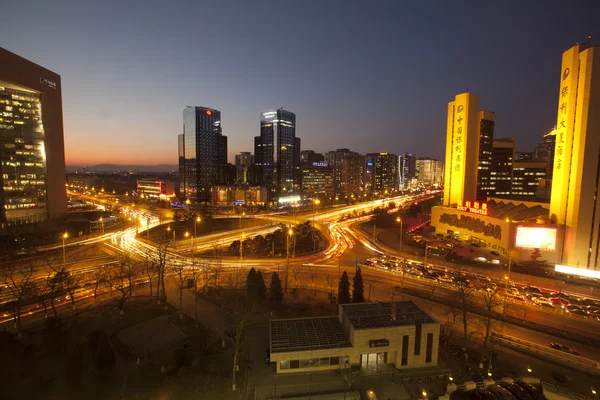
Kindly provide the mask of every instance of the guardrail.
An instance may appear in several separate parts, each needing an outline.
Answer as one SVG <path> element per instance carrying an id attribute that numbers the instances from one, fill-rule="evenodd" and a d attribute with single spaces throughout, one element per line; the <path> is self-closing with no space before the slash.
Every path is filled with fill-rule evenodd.
<path id="1" fill-rule="evenodd" d="M 587 398 L 586 396 L 581 394 L 572 392 L 568 392 L 558 387 L 553 384 L 543 381 L 541 383 L 543 389 L 543 393 L 548 400 L 561 400 L 565 399 L 580 400 L 586 400 Z"/>
<path id="2" fill-rule="evenodd" d="M 556 350 L 522 339 L 511 336 L 493 332 L 491 336 L 492 343 L 496 343 L 520 352 L 524 352 L 533 356 L 562 365 L 596 376 L 600 376 L 600 370 L 596 361 L 588 359 Z"/>

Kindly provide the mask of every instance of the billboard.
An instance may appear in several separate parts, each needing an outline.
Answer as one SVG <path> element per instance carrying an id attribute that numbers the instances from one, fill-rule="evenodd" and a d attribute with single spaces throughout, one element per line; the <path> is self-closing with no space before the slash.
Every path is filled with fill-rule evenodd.
<path id="1" fill-rule="evenodd" d="M 549 250 L 555 250 L 557 229 L 555 228 L 527 226 L 517 226 L 517 230 L 515 244 L 516 248 L 521 248 Z"/>

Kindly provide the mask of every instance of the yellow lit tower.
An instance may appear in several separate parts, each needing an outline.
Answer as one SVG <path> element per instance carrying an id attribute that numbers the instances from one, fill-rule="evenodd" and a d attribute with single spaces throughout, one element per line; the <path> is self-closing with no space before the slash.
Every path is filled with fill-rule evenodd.
<path id="1" fill-rule="evenodd" d="M 468 92 L 456 95 L 455 100 L 448 104 L 448 111 L 445 168 L 444 169 L 444 206 L 455 205 L 464 201 L 476 201 L 477 189 L 477 178 L 479 155 L 480 129 L 479 124 L 479 96 Z"/>
<path id="2" fill-rule="evenodd" d="M 598 269 L 600 246 L 600 204 L 598 204 L 598 189 L 600 182 L 600 46 L 584 44 L 575 46 L 563 53 L 559 93 L 555 151 L 550 209 L 550 218 L 563 228 L 564 233 L 557 244 L 561 264 L 579 268 Z"/>

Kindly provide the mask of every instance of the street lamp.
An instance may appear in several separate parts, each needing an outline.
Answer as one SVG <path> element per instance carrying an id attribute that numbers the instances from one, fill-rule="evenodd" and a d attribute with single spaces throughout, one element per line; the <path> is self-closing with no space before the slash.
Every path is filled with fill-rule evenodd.
<path id="1" fill-rule="evenodd" d="M 399 246 L 400 256 L 402 252 L 402 245 L 403 227 L 403 223 L 402 219 L 398 216 L 396 219 L 397 223 L 398 221 L 400 225 L 400 242 Z"/>
<path id="2" fill-rule="evenodd" d="M 240 260 L 243 259 L 243 243 L 245 239 L 245 235 L 243 232 L 242 237 L 240 244 Z"/>
<path id="3" fill-rule="evenodd" d="M 320 200 L 318 198 L 314 200 L 313 205 L 313 224 L 314 226 L 315 214 L 315 210 L 318 206 L 320 204 Z"/>
<path id="4" fill-rule="evenodd" d="M 532 371 L 531 367 L 527 367 L 527 371 L 528 373 L 532 373 Z"/>
<path id="5" fill-rule="evenodd" d="M 287 232 L 286 239 L 286 265 L 285 284 L 285 288 L 284 290 L 287 294 L 288 281 L 289 261 L 290 261 L 289 252 L 290 243 L 290 239 L 293 234 L 293 231 L 290 227 Z"/>
<path id="6" fill-rule="evenodd" d="M 68 234 L 66 231 L 62 236 L 62 246 L 63 260 L 63 264 L 67 263 L 66 262 L 65 244 L 65 240 L 68 238 Z"/>
<path id="7" fill-rule="evenodd" d="M 195 221 L 194 228 L 194 237 L 198 236 L 197 235 L 197 223 L 198 225 L 201 221 L 201 218 L 198 216 Z"/>
<path id="8" fill-rule="evenodd" d="M 245 216 L 245 212 L 243 212 L 240 214 L 239 223 L 239 229 L 241 229 L 242 228 L 241 223 L 243 217 Z"/>

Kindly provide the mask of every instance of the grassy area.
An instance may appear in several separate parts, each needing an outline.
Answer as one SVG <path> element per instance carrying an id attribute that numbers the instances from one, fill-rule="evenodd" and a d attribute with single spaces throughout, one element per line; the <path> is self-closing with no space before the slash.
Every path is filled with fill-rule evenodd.
<path id="1" fill-rule="evenodd" d="M 215 337 L 205 328 L 188 319 L 178 320 L 178 313 L 148 298 L 135 298 L 126 303 L 123 316 L 112 304 L 98 306 L 74 316 L 65 318 L 58 323 L 48 323 L 42 328 L 28 332 L 19 341 L 5 331 L 0 334 L 0 358 L 3 399 L 36 399 L 40 398 L 57 399 L 113 399 L 130 398 L 151 399 L 204 398 L 225 398 L 228 391 L 231 357 L 221 347 L 219 338 Z M 179 340 L 165 344 L 157 350 L 148 354 L 135 354 L 117 336 L 122 330 L 162 316 L 166 324 L 171 324 L 183 333 Z M 162 335 L 159 326 L 152 335 Z"/>

